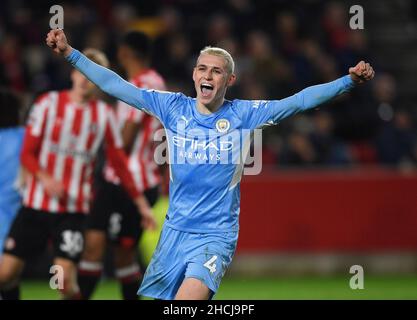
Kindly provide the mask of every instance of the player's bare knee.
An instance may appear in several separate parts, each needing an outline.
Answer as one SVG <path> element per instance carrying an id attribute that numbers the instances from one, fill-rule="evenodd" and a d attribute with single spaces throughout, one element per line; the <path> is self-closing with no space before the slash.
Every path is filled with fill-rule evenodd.
<path id="1" fill-rule="evenodd" d="M 18 283 L 21 272 L 24 266 L 24 262 L 18 258 L 11 255 L 5 254 L 2 258 L 0 265 L 0 288 L 6 289 L 13 286 Z"/>
<path id="2" fill-rule="evenodd" d="M 19 278 L 17 272 L 11 269 L 7 269 L 1 266 L 0 267 L 0 289 L 8 289 L 9 287 L 13 287 L 15 283 L 17 283 Z"/>
<path id="3" fill-rule="evenodd" d="M 115 266 L 119 268 L 131 265 L 135 262 L 135 252 L 133 248 L 129 248 L 119 246 L 115 248 L 114 255 Z"/>
<path id="4" fill-rule="evenodd" d="M 88 261 L 91 262 L 98 262 L 102 260 L 103 256 L 103 254 L 101 250 L 94 246 L 86 246 L 82 254 L 82 260 Z"/>
<path id="5" fill-rule="evenodd" d="M 75 282 L 76 280 L 76 274 L 77 268 L 75 262 L 72 261 L 68 259 L 62 258 L 58 258 L 54 260 L 54 265 L 58 265 L 62 268 L 63 274 L 62 273 L 64 284 L 67 282 Z"/>
<path id="6" fill-rule="evenodd" d="M 175 297 L 175 300 L 207 300 L 210 298 L 211 292 L 209 288 L 200 280 L 195 278 L 186 278 L 183 282 L 178 291 Z"/>
<path id="7" fill-rule="evenodd" d="M 72 299 L 79 291 L 78 285 L 76 279 L 76 273 L 73 267 L 64 267 L 63 280 L 63 284 L 61 288 L 60 287 L 60 292 L 63 298 L 66 299 Z"/>
<path id="8" fill-rule="evenodd" d="M 88 231 L 85 235 L 85 242 L 83 251 L 82 255 L 82 259 L 88 261 L 93 262 L 97 262 L 102 260 L 104 254 L 105 246 L 105 235 L 98 231 Z"/>

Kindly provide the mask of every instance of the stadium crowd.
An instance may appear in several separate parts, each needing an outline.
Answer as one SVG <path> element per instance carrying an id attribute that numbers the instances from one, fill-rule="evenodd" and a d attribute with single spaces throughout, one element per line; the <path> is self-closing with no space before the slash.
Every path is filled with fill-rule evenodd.
<path id="1" fill-rule="evenodd" d="M 215 45 L 225 48 L 236 58 L 238 82 L 228 93 L 228 98 L 255 99 L 279 99 L 290 95 L 307 86 L 332 80 L 347 72 L 348 67 L 361 60 L 373 61 L 375 52 L 371 50 L 366 30 L 350 30 L 349 25 L 349 12 L 346 6 L 338 2 L 304 1 L 302 6 L 289 1 L 244 0 L 210 1 L 129 1 L 121 3 L 109 1 L 79 1 L 63 2 L 65 33 L 76 48 L 92 47 L 102 50 L 110 57 L 113 69 L 121 73 L 116 63 L 115 44 L 125 31 L 136 28 L 146 32 L 154 38 L 153 65 L 167 80 L 168 90 L 194 95 L 193 83 L 189 81 L 196 55 L 206 45 Z M 396 88 L 398 81 L 382 67 L 374 64 L 378 75 L 373 83 L 357 90 L 347 99 L 342 97 L 323 107 L 320 113 L 312 111 L 285 121 L 281 124 L 264 131 L 263 164 L 281 166 L 347 166 L 359 164 L 417 165 L 417 133 L 412 108 L 399 99 Z M 15 91 L 22 97 L 24 106 L 30 106 L 33 99 L 42 92 L 70 87 L 69 78 L 70 66 L 57 57 L 53 56 L 44 44 L 44 35 L 49 26 L 49 3 L 8 1 L 0 13 L 0 85 Z M 22 118 L 29 111 L 23 109 Z"/>

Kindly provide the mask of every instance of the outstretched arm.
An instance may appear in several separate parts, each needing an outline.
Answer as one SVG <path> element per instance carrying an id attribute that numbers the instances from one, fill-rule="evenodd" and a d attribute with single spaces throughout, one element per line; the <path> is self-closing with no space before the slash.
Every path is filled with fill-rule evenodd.
<path id="1" fill-rule="evenodd" d="M 51 30 L 48 34 L 46 40 L 47 45 L 53 49 L 53 51 L 66 58 L 70 63 L 103 91 L 112 96 L 130 105 L 156 116 L 162 121 L 164 110 L 161 106 L 160 100 L 164 101 L 169 98 L 171 94 L 167 92 L 156 92 L 152 90 L 141 89 L 126 81 L 112 71 L 93 62 L 80 52 L 69 45 L 63 30 Z"/>
<path id="2" fill-rule="evenodd" d="M 141 90 L 132 84 L 123 79 L 114 72 L 93 62 L 76 49 L 72 49 L 71 53 L 65 57 L 73 66 L 85 75 L 88 79 L 99 87 L 104 92 L 130 105 L 142 110 L 143 110 L 144 105 L 148 103 L 141 97 L 142 95 Z"/>
<path id="3" fill-rule="evenodd" d="M 114 72 L 91 61 L 77 50 L 73 48 L 69 45 L 63 30 L 58 29 L 49 31 L 46 40 L 47 44 L 57 53 L 64 57 L 76 68 L 80 71 L 91 81 L 97 85 L 100 89 L 116 98 L 136 107 L 140 106 L 140 102 L 138 99 L 138 88 L 123 79 Z"/>
<path id="4" fill-rule="evenodd" d="M 250 105 L 244 111 L 244 115 L 246 122 L 250 128 L 257 128 L 262 126 L 275 124 L 284 119 L 295 114 L 318 106 L 340 95 L 351 90 L 355 85 L 373 79 L 375 72 L 368 62 L 361 61 L 356 66 L 349 69 L 349 74 L 334 81 L 309 87 L 291 96 L 281 100 L 261 101 L 249 101 Z"/>

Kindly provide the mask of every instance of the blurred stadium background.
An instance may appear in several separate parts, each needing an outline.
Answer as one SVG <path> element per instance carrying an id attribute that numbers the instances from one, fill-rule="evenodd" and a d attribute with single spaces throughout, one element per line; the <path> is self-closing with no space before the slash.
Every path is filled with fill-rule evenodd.
<path id="1" fill-rule="evenodd" d="M 284 121 L 278 126 L 265 130 L 263 138 L 263 171 L 259 176 L 244 176 L 242 188 L 241 229 L 237 253 L 217 296 L 223 299 L 417 299 L 417 90 L 417 2 L 410 0 L 393 1 L 249 0 L 200 1 L 186 0 L 120 1 L 105 0 L 75 1 L 2 1 L 0 16 L 0 85 L 18 93 L 23 105 L 22 120 L 27 115 L 28 107 L 37 95 L 49 90 L 69 87 L 69 65 L 51 53 L 43 41 L 49 28 L 49 6 L 60 3 L 64 9 L 65 32 L 75 48 L 94 47 L 105 51 L 112 62 L 112 68 L 120 73 L 115 54 L 117 40 L 124 31 L 136 29 L 148 32 L 154 39 L 153 65 L 168 81 L 169 90 L 194 95 L 191 74 L 194 61 L 200 49 L 206 45 L 217 45 L 229 50 L 236 59 L 238 82 L 228 94 L 228 98 L 257 99 L 278 99 L 288 96 L 309 85 L 332 80 L 347 73 L 348 68 L 363 59 L 371 62 L 378 75 L 373 82 L 314 111 Z M 22 290 L 23 299 L 55 299 L 59 296 L 48 287 L 49 255 L 41 257 L 27 265 Z M 109 264 L 103 283 L 94 298 L 119 299 L 119 292 L 112 280 L 112 268 Z M 350 30 L 349 25 L 349 7 L 357 3 L 364 8 L 365 26 L 364 30 Z M 362 265 L 365 272 L 365 290 L 351 290 L 349 285 L 351 265 Z M 140 245 L 147 262 L 160 234 L 146 233 Z M 155 211 L 163 222 L 168 200 L 162 199 Z"/>

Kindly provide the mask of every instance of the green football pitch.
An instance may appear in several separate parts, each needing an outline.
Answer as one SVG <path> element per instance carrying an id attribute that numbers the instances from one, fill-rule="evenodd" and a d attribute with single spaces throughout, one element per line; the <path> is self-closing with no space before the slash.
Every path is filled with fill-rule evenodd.
<path id="1" fill-rule="evenodd" d="M 377 276 L 365 275 L 365 289 L 352 290 L 349 286 L 350 274 L 343 276 L 330 276 L 322 277 L 312 276 L 268 277 L 256 278 L 252 277 L 240 278 L 226 276 L 223 280 L 218 293 L 214 298 L 219 300 L 226 299 L 273 299 L 286 299 L 292 300 L 305 299 L 417 299 L 417 275 L 401 276 Z M 21 294 L 22 299 L 59 299 L 59 295 L 56 290 L 50 289 L 48 280 L 37 281 L 25 279 L 22 283 Z M 115 280 L 103 280 L 98 287 L 93 299 L 121 299 L 118 284 Z M 145 259 L 149 261 L 158 240 L 160 229 L 154 232 L 144 234 L 140 246 Z M 163 223 L 168 204 L 167 199 L 162 198 L 155 207 L 154 211 L 160 228 Z"/>
<path id="2" fill-rule="evenodd" d="M 352 290 L 349 286 L 349 277 L 334 276 L 325 277 L 299 276 L 268 278 L 225 278 L 222 283 L 218 293 L 214 298 L 218 300 L 229 299 L 246 299 L 253 300 L 260 299 L 275 300 L 284 299 L 295 300 L 310 299 L 317 300 L 326 299 L 326 300 L 337 299 L 417 299 L 417 275 L 403 276 L 368 276 L 365 278 L 364 289 L 360 289 Z M 24 280 L 21 287 L 21 295 L 22 299 L 37 300 L 42 299 L 52 300 L 59 299 L 58 293 L 50 288 L 47 280 L 42 281 Z M 106 300 L 116 300 L 121 298 L 117 282 L 113 280 L 103 280 L 99 285 L 93 299 Z"/>

